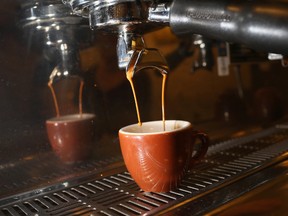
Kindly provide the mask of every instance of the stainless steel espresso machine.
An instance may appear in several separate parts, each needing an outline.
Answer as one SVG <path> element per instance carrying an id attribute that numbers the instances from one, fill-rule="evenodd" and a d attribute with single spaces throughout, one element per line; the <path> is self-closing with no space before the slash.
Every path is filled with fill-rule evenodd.
<path id="1" fill-rule="evenodd" d="M 1 0 L 0 5 L 0 207 L 0 216 L 47 215 L 63 216 L 68 215 L 273 215 L 283 215 L 287 212 L 288 190 L 288 121 L 287 117 L 288 93 L 287 83 L 288 29 L 288 1 L 282 0 L 74 0 Z M 183 119 L 192 122 L 195 127 L 209 134 L 211 143 L 205 158 L 188 173 L 179 188 L 165 193 L 150 193 L 141 191 L 125 167 L 119 145 L 118 131 L 121 127 L 137 122 L 134 100 L 130 85 L 126 78 L 126 72 L 132 68 L 142 121 L 161 120 L 161 70 L 168 73 L 166 93 L 166 119 Z M 47 122 L 58 116 L 71 116 L 80 114 L 93 116 L 93 136 L 89 147 L 76 149 L 74 156 L 64 157 L 74 146 L 70 147 L 59 155 L 59 150 L 55 149 L 48 136 Z M 91 136 L 81 131 L 83 137 Z M 72 136 L 78 133 L 71 129 Z"/>

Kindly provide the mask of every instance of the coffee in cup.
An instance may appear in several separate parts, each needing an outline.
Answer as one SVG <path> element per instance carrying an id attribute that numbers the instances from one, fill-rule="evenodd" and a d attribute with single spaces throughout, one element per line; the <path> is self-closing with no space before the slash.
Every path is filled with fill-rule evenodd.
<path id="1" fill-rule="evenodd" d="M 135 124 L 124 127 L 119 130 L 119 136 L 121 149 L 125 164 L 132 177 L 142 190 L 148 192 L 166 192 L 174 189 L 178 187 L 184 175 L 188 170 L 192 169 L 194 164 L 198 161 L 203 158 L 206 153 L 208 148 L 209 140 L 207 135 L 196 130 L 192 126 L 190 122 L 179 120 L 165 120 L 165 132 L 163 129 L 163 121 L 158 121 L 144 122 L 141 127 L 139 124 Z M 195 140 L 200 139 L 200 144 Z"/>
<path id="2" fill-rule="evenodd" d="M 68 163 L 72 163 L 88 159 L 91 154 L 92 150 L 93 141 L 95 133 L 95 115 L 88 113 L 83 113 L 81 114 L 76 114 L 68 115 L 57 117 L 52 118 L 46 121 L 46 127 L 50 143 L 55 153 L 63 162 Z"/>

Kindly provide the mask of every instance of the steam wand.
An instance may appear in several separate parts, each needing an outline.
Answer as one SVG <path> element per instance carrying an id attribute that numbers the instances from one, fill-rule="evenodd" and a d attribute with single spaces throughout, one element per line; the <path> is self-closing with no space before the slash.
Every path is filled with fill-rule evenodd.
<path id="1" fill-rule="evenodd" d="M 172 4 L 162 3 L 154 7 L 149 8 L 149 21 L 160 22 L 169 24 L 172 30 L 176 34 L 199 34 L 209 38 L 229 42 L 244 44 L 251 48 L 259 51 L 263 51 L 280 54 L 284 56 L 288 54 L 288 3 L 283 1 L 243 0 L 240 1 L 234 0 L 173 0 Z"/>

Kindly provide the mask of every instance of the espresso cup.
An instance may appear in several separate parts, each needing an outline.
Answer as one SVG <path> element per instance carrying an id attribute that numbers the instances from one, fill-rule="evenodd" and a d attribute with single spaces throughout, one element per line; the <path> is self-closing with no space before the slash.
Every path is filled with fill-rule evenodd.
<path id="1" fill-rule="evenodd" d="M 46 127 L 49 140 L 52 147 L 55 153 L 63 162 L 68 163 L 72 163 L 88 159 L 91 154 L 92 150 L 93 141 L 95 132 L 95 114 L 84 113 L 82 114 L 76 114 L 68 115 L 57 117 L 52 118 L 46 121 Z"/>
<path id="2" fill-rule="evenodd" d="M 141 126 L 135 124 L 124 127 L 119 130 L 119 137 L 121 149 L 125 164 L 132 177 L 142 190 L 148 192 L 166 192 L 174 189 L 178 187 L 185 173 L 191 169 L 196 162 L 203 158 L 207 151 L 209 143 L 208 135 L 194 130 L 190 122 L 179 120 L 167 120 L 165 123 L 165 132 L 163 129 L 163 121 L 158 121 L 144 122 Z M 195 142 L 198 138 L 200 142 Z"/>

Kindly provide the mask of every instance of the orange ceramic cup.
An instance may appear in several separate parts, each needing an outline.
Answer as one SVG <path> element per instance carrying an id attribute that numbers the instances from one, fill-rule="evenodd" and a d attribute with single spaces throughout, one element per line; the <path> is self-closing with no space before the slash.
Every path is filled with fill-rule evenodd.
<path id="1" fill-rule="evenodd" d="M 166 192 L 174 189 L 178 187 L 185 173 L 192 168 L 195 163 L 196 162 L 203 158 L 207 151 L 209 142 L 208 136 L 195 130 L 189 122 L 180 120 L 167 120 L 165 123 L 165 131 L 163 131 L 163 121 L 158 121 L 144 122 L 141 127 L 137 124 L 126 126 L 119 130 L 119 136 L 121 149 L 125 164 L 132 177 L 141 189 L 147 192 Z M 195 144 L 196 139 L 200 139 L 200 144 Z"/>

